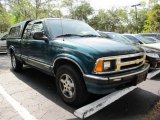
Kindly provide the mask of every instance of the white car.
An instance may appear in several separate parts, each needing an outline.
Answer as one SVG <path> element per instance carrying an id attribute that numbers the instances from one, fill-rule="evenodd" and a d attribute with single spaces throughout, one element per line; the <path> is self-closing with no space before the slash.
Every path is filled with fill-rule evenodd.
<path id="1" fill-rule="evenodd" d="M 0 36 L 0 53 L 7 53 L 7 48 L 6 41 L 8 34 L 3 34 L 5 35 Z"/>
<path id="2" fill-rule="evenodd" d="M 124 36 L 131 40 L 144 49 L 146 53 L 147 57 L 146 60 L 147 58 L 148 63 L 150 63 L 151 67 L 151 68 L 155 69 L 153 68 L 160 68 L 160 41 L 155 39 L 148 39 L 143 37 L 143 36 L 136 34 L 124 34 Z"/>

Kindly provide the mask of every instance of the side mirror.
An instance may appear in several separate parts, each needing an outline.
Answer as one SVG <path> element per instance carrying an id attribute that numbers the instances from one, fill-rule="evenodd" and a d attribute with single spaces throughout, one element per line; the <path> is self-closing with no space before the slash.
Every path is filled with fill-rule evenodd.
<path id="1" fill-rule="evenodd" d="M 143 42 L 139 41 L 139 44 L 143 44 Z"/>
<path id="2" fill-rule="evenodd" d="M 43 40 L 47 41 L 48 39 L 46 35 L 42 32 L 36 32 L 34 33 L 33 34 L 33 39 L 38 40 Z"/>

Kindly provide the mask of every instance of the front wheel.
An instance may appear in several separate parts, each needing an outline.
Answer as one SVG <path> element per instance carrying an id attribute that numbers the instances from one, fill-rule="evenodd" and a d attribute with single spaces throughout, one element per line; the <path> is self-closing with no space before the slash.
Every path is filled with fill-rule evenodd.
<path id="1" fill-rule="evenodd" d="M 56 73 L 56 83 L 58 92 L 60 96 L 63 100 L 65 102 L 72 105 L 81 105 L 85 103 L 88 99 L 89 95 L 87 91 L 84 83 L 83 78 L 79 71 L 72 66 L 66 65 L 64 65 L 59 67 Z"/>
<path id="2" fill-rule="evenodd" d="M 19 72 L 21 71 L 23 67 L 23 63 L 17 59 L 14 53 L 12 53 L 11 56 L 11 61 L 12 67 L 14 71 Z"/>

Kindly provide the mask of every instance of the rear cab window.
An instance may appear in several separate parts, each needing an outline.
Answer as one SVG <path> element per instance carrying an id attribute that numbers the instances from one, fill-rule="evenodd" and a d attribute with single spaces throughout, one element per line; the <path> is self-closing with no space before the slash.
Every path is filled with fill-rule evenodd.
<path id="1" fill-rule="evenodd" d="M 15 26 L 17 27 L 13 27 L 10 29 L 9 36 L 7 37 L 12 38 L 20 38 L 21 36 L 21 26 Z"/>

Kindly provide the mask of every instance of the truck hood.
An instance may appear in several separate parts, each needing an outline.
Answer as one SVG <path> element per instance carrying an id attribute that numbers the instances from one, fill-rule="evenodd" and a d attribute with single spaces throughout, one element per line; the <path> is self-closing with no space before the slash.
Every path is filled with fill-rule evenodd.
<path id="1" fill-rule="evenodd" d="M 160 43 L 155 43 L 151 44 L 143 44 L 143 46 L 150 48 L 151 48 L 155 49 L 160 50 Z"/>
<path id="2" fill-rule="evenodd" d="M 104 56 L 114 56 L 119 55 L 132 54 L 142 52 L 144 51 L 140 48 L 135 46 L 122 44 L 123 43 L 116 42 L 108 39 L 95 37 L 90 37 L 92 38 L 76 38 L 72 39 L 71 37 L 71 39 L 67 38 L 63 40 L 69 44 L 70 44 L 70 43 L 81 47 L 87 51 L 85 52 L 94 53 L 92 52 L 96 53 L 96 51 L 99 55 Z"/>

